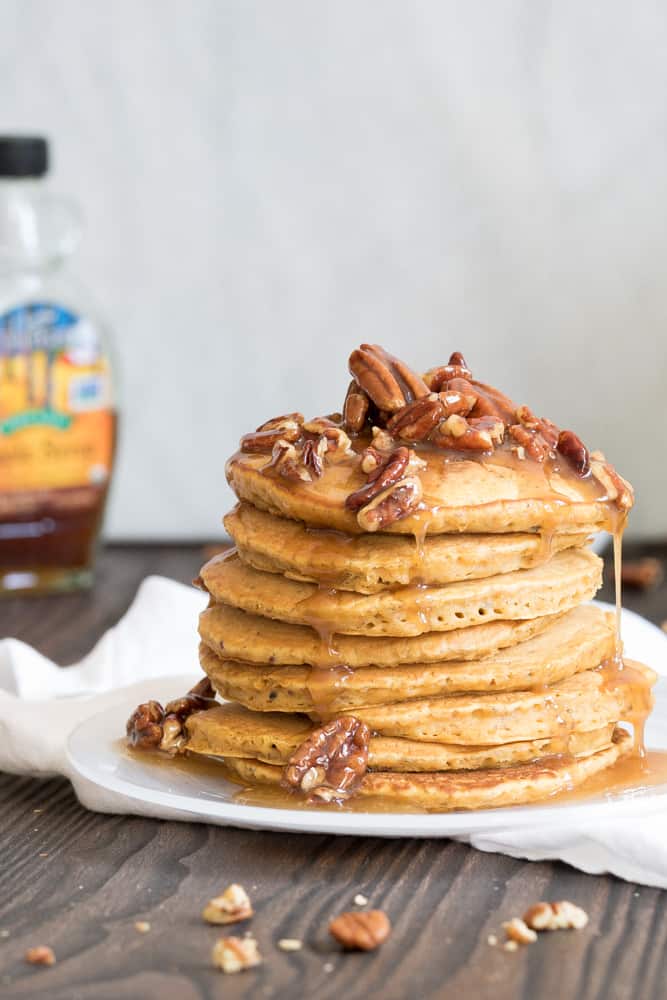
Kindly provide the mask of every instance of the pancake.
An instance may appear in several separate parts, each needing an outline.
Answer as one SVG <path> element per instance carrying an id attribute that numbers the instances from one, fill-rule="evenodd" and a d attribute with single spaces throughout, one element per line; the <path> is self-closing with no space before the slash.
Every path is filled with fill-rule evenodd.
<path id="1" fill-rule="evenodd" d="M 327 645 L 311 627 L 280 622 L 245 612 L 230 605 L 212 604 L 200 614 L 199 633 L 204 643 L 214 652 L 228 659 L 241 660 L 261 665 L 279 663 L 284 665 L 321 664 L 334 660 L 355 668 L 371 665 L 385 667 L 408 663 L 426 664 L 452 660 L 472 660 L 484 657 L 537 635 L 560 617 L 556 615 L 517 621 L 496 621 L 445 632 L 433 632 L 411 637 L 387 637 L 331 635 L 333 657 L 329 655 Z"/>
<path id="2" fill-rule="evenodd" d="M 638 664 L 623 677 L 619 671 L 589 670 L 575 675 L 542 690 L 470 695 L 422 699 L 382 705 L 355 708 L 354 715 L 382 735 L 400 737 L 423 741 L 475 745 L 482 743 L 486 745 L 557 737 L 563 733 L 596 730 L 616 721 L 644 717 L 653 700 L 647 691 L 658 676 L 647 667 Z"/>
<path id="3" fill-rule="evenodd" d="M 431 631 L 445 631 L 479 624 L 483 621 L 529 619 L 565 611 L 593 597 L 601 582 L 602 560 L 590 551 L 573 549 L 560 552 L 544 565 L 488 578 L 429 587 L 415 586 L 387 590 L 380 594 L 362 595 L 346 591 L 327 591 L 314 584 L 296 582 L 274 574 L 261 572 L 244 564 L 235 552 L 214 557 L 201 569 L 201 579 L 214 600 L 233 605 L 251 613 L 296 624 L 311 624 L 321 630 L 347 634 L 409 636 Z"/>
<path id="4" fill-rule="evenodd" d="M 369 752 L 369 767 L 381 770 L 402 771 L 433 771 L 497 767 L 525 761 L 557 752 L 583 755 L 595 752 L 611 744 L 614 726 L 610 725 L 590 733 L 572 733 L 566 741 L 546 740 L 529 741 L 498 746 L 455 746 L 381 737 L 371 737 Z M 233 704 L 226 704 L 191 715 L 187 723 L 188 738 L 187 750 L 195 753 L 221 757 L 250 757 L 268 763 L 284 766 L 297 748 L 308 736 L 313 727 L 312 721 L 305 716 L 252 712 Z"/>
<path id="5" fill-rule="evenodd" d="M 608 503 L 605 488 L 592 475 L 579 479 L 550 472 L 536 461 L 512 461 L 510 453 L 501 451 L 479 458 L 465 458 L 463 453 L 453 456 L 439 449 L 422 449 L 418 455 L 428 463 L 420 473 L 423 495 L 418 511 L 393 523 L 384 531 L 419 536 L 451 532 L 498 533 L 565 530 L 589 533 L 599 530 L 613 530 L 614 514 Z M 361 531 L 355 514 L 344 507 L 346 497 L 366 484 L 356 452 L 325 465 L 322 475 L 309 483 L 284 478 L 270 468 L 271 454 L 238 452 L 227 462 L 226 473 L 229 484 L 239 498 L 262 510 L 311 525 L 357 534 Z M 363 435 L 351 443 L 357 453 L 369 444 L 370 438 Z"/>
<path id="6" fill-rule="evenodd" d="M 370 809 L 374 799 L 383 803 L 383 811 L 391 812 L 391 801 L 397 806 L 429 811 L 446 811 L 490 808 L 533 803 L 582 785 L 586 780 L 613 764 L 632 749 L 632 737 L 622 729 L 616 728 L 611 745 L 586 756 L 557 755 L 503 768 L 467 771 L 399 773 L 384 771 L 366 773 L 355 796 L 355 808 L 362 810 L 366 800 Z M 282 775 L 282 768 L 252 758 L 225 758 L 225 773 L 246 787 L 256 785 L 279 785 Z M 290 805 L 287 797 L 284 805 Z"/>
<path id="7" fill-rule="evenodd" d="M 288 666 L 257 665 L 220 657 L 202 642 L 200 649 L 200 663 L 220 696 L 254 710 L 278 712 L 315 712 L 317 704 L 326 703 L 328 713 L 346 712 L 357 707 L 467 692 L 511 691 L 552 684 L 574 674 L 597 666 L 615 652 L 615 629 L 613 616 L 593 606 L 585 606 L 570 611 L 533 638 L 481 660 L 415 664 L 392 667 L 363 667 L 352 670 L 334 668 L 312 671 L 310 667 L 298 665 Z"/>
<path id="8" fill-rule="evenodd" d="M 553 554 L 564 549 L 584 544 L 588 536 L 584 533 L 556 534 L 546 539 L 539 535 L 526 533 L 498 535 L 429 535 L 418 546 L 411 537 L 384 535 L 348 535 L 340 532 L 314 529 L 296 521 L 276 517 L 243 502 L 224 518 L 225 527 L 233 539 L 244 562 L 259 570 L 283 574 L 290 579 L 309 582 L 323 582 L 332 587 L 367 594 L 375 593 L 387 587 L 404 586 L 414 583 L 439 584 L 469 579 L 477 579 L 527 568 L 546 562 Z"/>

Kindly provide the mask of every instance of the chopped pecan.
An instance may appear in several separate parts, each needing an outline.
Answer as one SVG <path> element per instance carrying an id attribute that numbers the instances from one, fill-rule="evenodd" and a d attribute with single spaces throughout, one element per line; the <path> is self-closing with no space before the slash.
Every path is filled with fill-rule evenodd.
<path id="1" fill-rule="evenodd" d="M 394 448 L 396 442 L 390 434 L 383 428 L 376 426 L 372 426 L 372 446 L 382 451 L 388 452 Z"/>
<path id="2" fill-rule="evenodd" d="M 509 426 L 509 434 L 524 451 L 524 455 L 526 454 L 534 460 L 541 463 L 548 457 L 553 457 L 553 449 L 547 442 L 537 429 L 530 428 L 520 423 Z"/>
<path id="3" fill-rule="evenodd" d="M 534 943 L 537 939 L 537 933 L 520 918 L 515 917 L 508 921 L 504 922 L 502 926 L 506 933 L 508 939 L 516 942 L 522 944 Z"/>
<path id="4" fill-rule="evenodd" d="M 473 381 L 472 386 L 477 398 L 474 408 L 471 412 L 471 416 L 476 417 L 491 416 L 502 420 L 506 426 L 514 422 L 514 403 L 498 389 L 477 381 Z M 457 385 L 450 385 L 449 388 L 457 388 Z"/>
<path id="5" fill-rule="evenodd" d="M 152 700 L 138 706 L 129 718 L 126 725 L 127 741 L 128 745 L 142 750 L 158 748 L 163 735 L 162 724 L 164 717 L 164 709 L 159 702 Z"/>
<path id="6" fill-rule="evenodd" d="M 302 456 L 294 445 L 285 440 L 280 439 L 274 445 L 271 459 L 265 468 L 274 468 L 281 476 L 295 481 L 312 482 L 312 475 L 303 463 Z"/>
<path id="7" fill-rule="evenodd" d="M 211 954 L 211 959 L 214 966 L 225 973 L 237 973 L 261 964 L 262 960 L 256 940 L 252 936 L 248 935 L 243 938 L 233 936 L 220 938 L 213 946 Z"/>
<path id="8" fill-rule="evenodd" d="M 283 416 L 271 419 L 258 427 L 255 433 L 246 434 L 241 439 L 241 450 L 247 452 L 269 452 L 280 439 L 291 443 L 297 441 L 301 435 L 301 426 L 303 422 L 303 415 L 299 413 L 292 413 Z"/>
<path id="9" fill-rule="evenodd" d="M 591 471 L 594 477 L 605 487 L 607 499 L 614 502 L 621 510 L 629 510 L 634 504 L 634 492 L 630 484 L 619 475 L 610 463 L 606 461 L 604 455 L 600 452 L 594 452 L 590 454 L 591 466 Z"/>
<path id="10" fill-rule="evenodd" d="M 378 408 L 391 414 L 399 410 L 413 400 L 428 395 L 429 389 L 423 379 L 409 368 L 405 363 L 391 355 L 377 345 L 362 344 L 359 349 L 352 352 L 349 361 L 349 369 L 358 384 Z"/>
<path id="11" fill-rule="evenodd" d="M 459 415 L 453 414 L 440 424 L 437 430 L 431 437 L 432 442 L 439 447 L 447 447 L 459 451 L 472 451 L 479 452 L 492 451 L 495 445 L 501 443 L 503 439 L 505 428 L 502 420 L 492 417 L 471 417 L 465 418 Z"/>
<path id="12" fill-rule="evenodd" d="M 347 497 L 345 503 L 346 508 L 354 512 L 367 505 L 370 501 L 387 487 L 392 485 L 404 477 L 410 458 L 410 451 L 406 446 L 401 446 L 390 453 L 382 464 L 377 466 L 369 475 L 367 484 Z"/>
<path id="13" fill-rule="evenodd" d="M 332 921 L 329 926 L 330 933 L 345 949 L 367 951 L 375 949 L 387 939 L 391 931 L 391 924 L 386 914 L 378 909 L 368 911 L 350 911 L 341 914 Z"/>
<path id="14" fill-rule="evenodd" d="M 253 911 L 249 896 L 244 888 L 238 884 L 234 883 L 228 886 L 221 895 L 210 899 L 202 913 L 202 917 L 206 922 L 217 925 L 234 923 L 249 919 L 253 916 Z"/>
<path id="15" fill-rule="evenodd" d="M 343 417 L 346 430 L 352 434 L 358 434 L 364 426 L 369 412 L 370 401 L 367 395 L 354 379 L 349 385 L 345 399 L 343 409 Z"/>
<path id="16" fill-rule="evenodd" d="M 315 729 L 290 758 L 283 771 L 283 783 L 287 788 L 299 790 L 307 794 L 314 800 L 328 800 L 332 797 L 343 799 L 353 793 L 361 782 L 366 772 L 370 734 L 367 725 L 352 716 L 341 716 Z"/>
<path id="17" fill-rule="evenodd" d="M 523 920 L 527 926 L 535 931 L 565 929 L 581 929 L 588 924 L 588 915 L 583 909 L 568 901 L 558 902 L 540 902 L 531 907 L 524 915 Z"/>
<path id="18" fill-rule="evenodd" d="M 387 430 L 392 436 L 404 441 L 424 441 L 445 415 L 443 405 L 437 394 L 433 393 L 428 396 L 416 400 L 408 404 L 394 414 L 387 424 Z"/>
<path id="19" fill-rule="evenodd" d="M 357 512 L 357 522 L 364 532 L 374 532 L 383 530 L 412 513 L 416 510 L 422 498 L 423 492 L 420 478 L 413 476 L 408 476 L 389 486 L 377 495 L 365 506 Z"/>
<path id="20" fill-rule="evenodd" d="M 586 476 L 590 470 L 590 460 L 588 451 L 586 447 L 579 437 L 573 431 L 565 430 L 559 433 L 557 441 L 557 451 L 567 459 L 573 467 L 575 471 L 579 476 Z"/>
<path id="21" fill-rule="evenodd" d="M 387 458 L 378 449 L 371 445 L 366 448 L 360 455 L 362 471 L 367 475 L 376 470 Z"/>

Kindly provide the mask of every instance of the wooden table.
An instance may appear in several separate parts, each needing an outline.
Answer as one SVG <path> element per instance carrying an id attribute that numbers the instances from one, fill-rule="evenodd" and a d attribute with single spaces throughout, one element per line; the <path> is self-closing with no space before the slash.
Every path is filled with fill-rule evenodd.
<path id="1" fill-rule="evenodd" d="M 454 842 L 288 835 L 94 814 L 80 807 L 66 780 L 40 781 L 1 775 L 0 780 L 0 997 L 46 997 L 50 1000 L 160 1000 L 200 998 L 379 998 L 393 1000 L 441 997 L 609 1000 L 663 998 L 667 993 L 667 895 L 608 877 L 586 876 L 558 863 L 526 863 L 499 855 L 486 855 Z M 78 658 L 127 607 L 140 580 L 148 573 L 162 573 L 188 582 L 201 563 L 201 549 L 187 546 L 110 547 L 101 558 L 97 588 L 89 594 L 0 603 L 2 633 L 21 637 L 64 664 Z M 211 969 L 208 956 L 217 931 L 201 922 L 202 904 L 233 880 L 249 890 L 257 913 L 251 925 L 266 960 L 260 968 L 231 977 Z M 500 924 L 541 898 L 572 900 L 587 909 L 591 922 L 585 931 L 544 935 L 534 944 L 511 954 L 487 943 L 488 934 L 500 934 Z M 390 915 L 394 928 L 391 939 L 375 954 L 341 954 L 327 936 L 327 923 L 361 892 Z M 667 617 L 667 587 L 645 594 L 628 594 L 626 603 L 660 622 Z M 22 958 L 27 947 L 51 944 L 59 961 L 51 968 L 29 966 Z M 281 937 L 303 938 L 304 950 L 288 954 L 275 947 Z M 136 920 L 150 921 L 151 931 L 142 935 L 133 928 Z"/>

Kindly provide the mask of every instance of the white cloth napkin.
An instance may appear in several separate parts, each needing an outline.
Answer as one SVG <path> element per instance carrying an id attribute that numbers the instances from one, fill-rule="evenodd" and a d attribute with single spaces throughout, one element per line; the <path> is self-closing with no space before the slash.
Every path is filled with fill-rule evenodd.
<path id="1" fill-rule="evenodd" d="M 162 698 L 153 679 L 187 674 L 192 669 L 193 683 L 198 677 L 196 618 L 206 602 L 204 595 L 172 580 L 151 576 L 142 583 L 130 609 L 79 664 L 63 670 L 21 641 L 9 638 L 0 641 L 0 770 L 43 777 L 60 773 L 70 778 L 82 803 L 96 811 L 140 814 L 175 819 L 193 819 L 187 814 L 129 800 L 71 772 L 66 753 L 67 737 L 83 719 L 124 701 L 139 702 L 149 697 Z M 638 802 L 637 814 L 590 829 L 559 822 L 546 828 L 510 827 L 462 838 L 479 849 L 532 860 L 559 859 L 588 873 L 610 872 L 629 881 L 667 888 L 667 809 L 646 813 Z M 623 632 L 627 655 L 647 663 L 659 673 L 667 673 L 667 638 L 656 628 L 634 613 L 623 611 Z M 654 744 L 667 747 L 667 730 L 652 739 Z"/>

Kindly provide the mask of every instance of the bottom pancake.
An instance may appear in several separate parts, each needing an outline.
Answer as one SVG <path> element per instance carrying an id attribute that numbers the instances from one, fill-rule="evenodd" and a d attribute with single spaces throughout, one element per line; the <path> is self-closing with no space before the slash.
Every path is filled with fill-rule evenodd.
<path id="1" fill-rule="evenodd" d="M 469 746 L 421 742 L 408 739 L 372 736 L 369 747 L 369 768 L 382 771 L 407 772 L 482 769 L 506 766 L 565 751 L 577 757 L 596 752 L 611 745 L 614 726 L 609 725 L 590 732 L 574 732 L 563 738 L 528 740 L 496 746 Z M 194 753 L 225 758 L 252 758 L 266 763 L 283 766 L 316 726 L 307 716 L 254 712 L 234 704 L 224 704 L 192 715 L 187 722 L 188 741 L 186 749 Z"/>
<path id="2" fill-rule="evenodd" d="M 587 756 L 577 757 L 568 754 L 545 757 L 534 761 L 501 768 L 469 771 L 398 773 L 386 771 L 367 772 L 355 794 L 355 805 L 367 801 L 370 809 L 374 800 L 386 803 L 386 811 L 391 811 L 391 805 L 436 812 L 504 807 L 538 802 L 562 792 L 576 788 L 630 752 L 633 745 L 632 737 L 624 729 L 616 728 L 611 745 Z M 225 774 L 245 787 L 259 785 L 279 786 L 282 776 L 282 767 L 247 758 L 225 758 Z"/>

